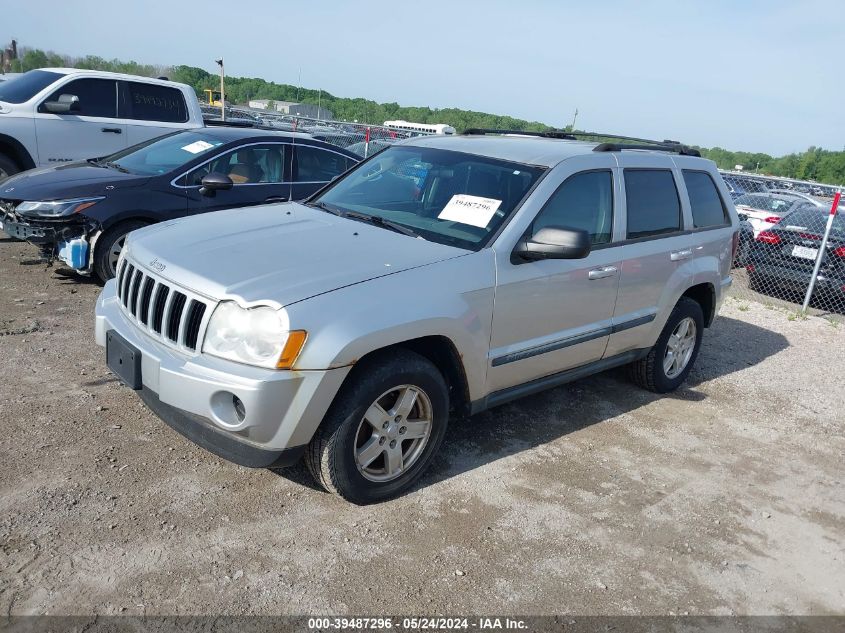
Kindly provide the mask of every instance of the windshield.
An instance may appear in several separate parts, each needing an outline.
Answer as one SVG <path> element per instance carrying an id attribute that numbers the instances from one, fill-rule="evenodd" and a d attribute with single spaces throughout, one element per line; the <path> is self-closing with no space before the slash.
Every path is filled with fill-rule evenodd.
<path id="1" fill-rule="evenodd" d="M 472 250 L 480 249 L 511 213 L 544 172 L 544 168 L 509 162 L 447 150 L 410 146 L 393 146 L 385 149 L 372 159 L 361 165 L 313 201 L 344 212 L 366 213 L 410 228 L 424 239 Z"/>
<path id="2" fill-rule="evenodd" d="M 4 81 L 0 82 L 0 101 L 15 104 L 24 103 L 62 76 L 62 74 L 43 70 L 31 70 L 17 77 Z"/>
<path id="3" fill-rule="evenodd" d="M 201 130 L 181 132 L 156 139 L 144 144 L 134 146 L 105 158 L 101 162 L 119 166 L 133 174 L 154 176 L 170 172 L 178 168 L 218 146 L 223 144 L 223 141 Z"/>

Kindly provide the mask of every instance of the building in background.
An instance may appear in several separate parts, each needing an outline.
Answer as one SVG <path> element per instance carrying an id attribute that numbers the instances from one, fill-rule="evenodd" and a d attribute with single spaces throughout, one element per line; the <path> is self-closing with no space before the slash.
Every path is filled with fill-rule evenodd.
<path id="1" fill-rule="evenodd" d="M 250 108 L 266 110 L 271 109 L 283 114 L 293 115 L 326 120 L 333 120 L 333 113 L 325 107 L 321 107 L 313 104 L 271 100 L 267 99 L 255 99 L 248 102 Z"/>

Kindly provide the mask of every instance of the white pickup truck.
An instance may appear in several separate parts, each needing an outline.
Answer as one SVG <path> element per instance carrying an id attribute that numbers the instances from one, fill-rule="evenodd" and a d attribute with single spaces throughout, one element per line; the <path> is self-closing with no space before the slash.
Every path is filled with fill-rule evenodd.
<path id="1" fill-rule="evenodd" d="M 0 82 L 0 180 L 17 172 L 40 166 L 47 166 L 105 156 L 147 140 L 176 130 L 200 127 L 203 123 L 202 113 L 195 92 L 190 86 L 166 80 L 84 69 L 49 68 L 30 71 L 8 81 Z"/>

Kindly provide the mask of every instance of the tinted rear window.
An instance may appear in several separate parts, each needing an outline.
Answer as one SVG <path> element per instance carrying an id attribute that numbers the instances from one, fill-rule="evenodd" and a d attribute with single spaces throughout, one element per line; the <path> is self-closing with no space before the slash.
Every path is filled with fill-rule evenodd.
<path id="1" fill-rule="evenodd" d="M 188 120 L 187 110 L 183 94 L 180 90 L 164 86 L 135 82 L 127 82 L 130 108 L 128 118 L 140 120 L 181 123 Z"/>
<path id="2" fill-rule="evenodd" d="M 699 171 L 683 170 L 683 176 L 689 197 L 695 228 L 701 228 L 726 225 L 730 222 L 724 205 L 714 182 L 708 173 Z"/>
<path id="3" fill-rule="evenodd" d="M 61 74 L 53 72 L 41 70 L 32 70 L 18 77 L 6 81 L 0 82 L 0 100 L 9 103 L 18 104 L 26 102 L 39 92 L 63 76 Z"/>
<path id="4" fill-rule="evenodd" d="M 633 239 L 680 231 L 681 226 L 681 215 L 679 197 L 671 170 L 625 169 L 624 173 L 627 205 L 627 239 Z"/>
<path id="5" fill-rule="evenodd" d="M 804 206 L 789 214 L 778 224 L 776 228 L 809 233 L 821 237 L 825 230 L 829 215 L 829 211 L 811 206 Z M 830 238 L 834 240 L 845 240 L 845 211 L 840 210 L 835 216 L 831 230 Z"/>

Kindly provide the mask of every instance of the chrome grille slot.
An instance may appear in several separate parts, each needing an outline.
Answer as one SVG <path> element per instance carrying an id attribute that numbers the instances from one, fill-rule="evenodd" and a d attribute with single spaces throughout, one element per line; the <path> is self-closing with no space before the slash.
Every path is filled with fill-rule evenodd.
<path id="1" fill-rule="evenodd" d="M 147 277 L 144 282 L 140 297 L 139 298 L 138 317 L 141 323 L 145 325 L 148 325 L 149 307 L 153 289 L 155 282 L 153 278 Z"/>
<path id="2" fill-rule="evenodd" d="M 136 316 L 137 308 L 138 291 L 144 274 L 138 269 L 136 269 L 133 277 L 130 283 L 129 302 L 129 309 L 132 316 Z"/>
<path id="3" fill-rule="evenodd" d="M 161 334 L 164 311 L 170 290 L 168 286 L 161 284 L 158 288 L 153 309 L 152 324 L 152 330 L 158 334 Z"/>
<path id="4" fill-rule="evenodd" d="M 196 352 L 201 342 L 208 319 L 214 306 L 214 302 L 188 290 L 180 288 L 131 262 L 127 257 L 118 269 L 115 281 L 118 299 L 124 313 L 141 331 L 164 344 L 188 352 Z"/>
<path id="5" fill-rule="evenodd" d="M 133 265 L 129 264 L 126 270 L 124 277 L 121 281 L 122 290 L 121 297 L 121 301 L 125 308 L 128 306 L 128 301 L 127 297 L 128 293 L 128 288 L 133 275 L 134 270 L 135 270 Z"/>
<path id="6" fill-rule="evenodd" d="M 128 264 L 124 259 L 116 275 L 116 285 L 118 297 L 120 299 L 122 299 L 122 284 L 123 280 Z"/>
<path id="7" fill-rule="evenodd" d="M 197 345 L 198 336 L 203 317 L 206 311 L 206 307 L 204 303 L 192 300 L 188 313 L 185 336 L 185 346 L 190 349 L 195 350 Z"/>
<path id="8" fill-rule="evenodd" d="M 179 327 L 182 321 L 185 304 L 187 298 L 182 292 L 174 291 L 166 324 L 166 337 L 174 342 L 178 342 Z"/>

